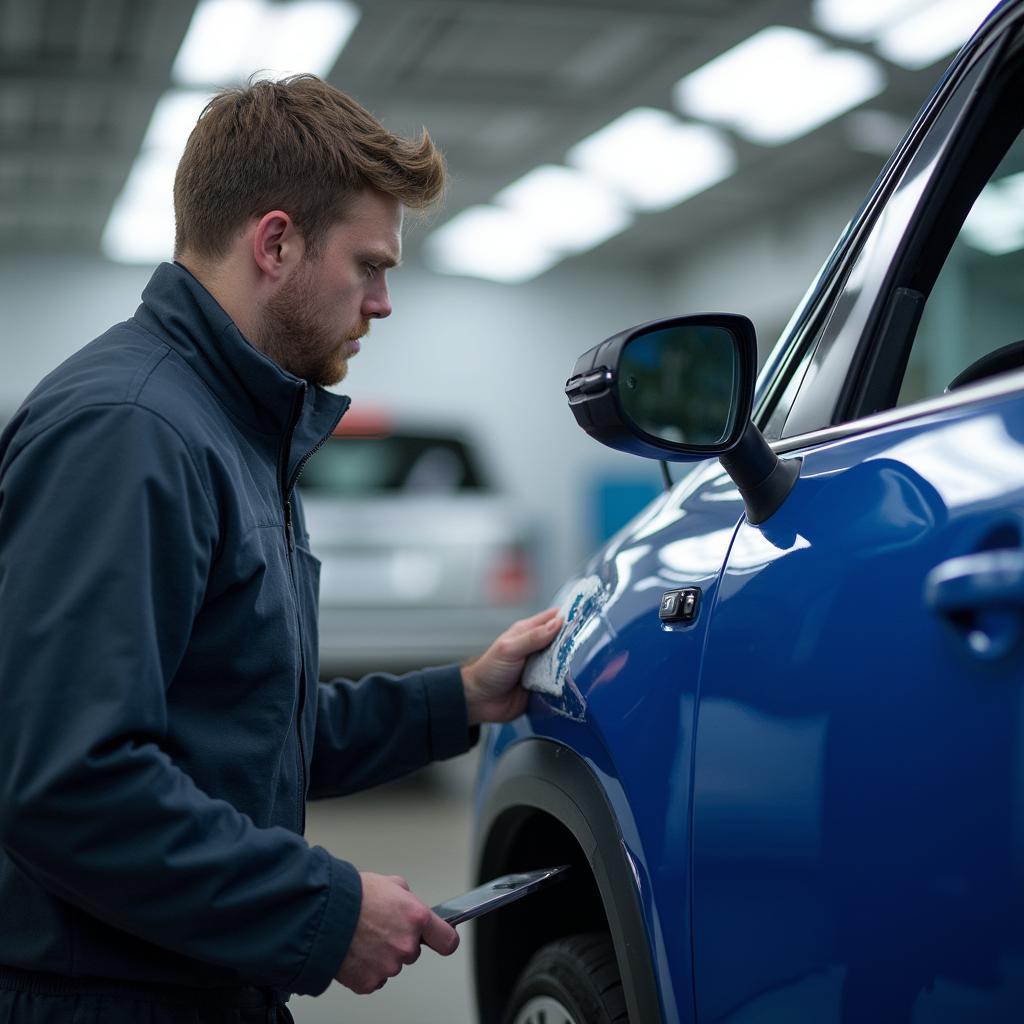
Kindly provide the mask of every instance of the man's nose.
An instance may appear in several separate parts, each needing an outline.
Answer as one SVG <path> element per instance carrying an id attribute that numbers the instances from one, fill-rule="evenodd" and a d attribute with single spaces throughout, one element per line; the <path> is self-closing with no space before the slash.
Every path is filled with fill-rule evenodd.
<path id="1" fill-rule="evenodd" d="M 381 284 L 379 288 L 374 289 L 366 295 L 363 307 L 363 314 L 366 319 L 382 319 L 391 315 L 392 307 L 388 290 L 386 284 Z"/>

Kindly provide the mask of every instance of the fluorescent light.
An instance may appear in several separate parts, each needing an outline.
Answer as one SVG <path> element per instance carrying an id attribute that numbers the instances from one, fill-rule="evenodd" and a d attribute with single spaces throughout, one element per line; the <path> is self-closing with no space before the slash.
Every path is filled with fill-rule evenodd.
<path id="1" fill-rule="evenodd" d="M 278 78 L 299 72 L 309 72 L 323 76 L 331 70 L 360 17 L 359 8 L 345 0 L 293 0 L 287 3 L 275 3 L 268 0 L 200 0 L 174 64 L 172 75 L 179 83 L 201 85 L 227 85 L 242 82 L 255 72 L 261 77 Z"/>
<path id="2" fill-rule="evenodd" d="M 172 197 L 173 182 L 178 159 L 177 154 L 156 150 L 140 153 L 132 167 L 124 187 L 114 205 L 104 230 L 101 245 L 107 257 L 118 262 L 152 264 L 171 257 L 173 249 L 175 227 Z"/>
<path id="3" fill-rule="evenodd" d="M 324 77 L 332 70 L 360 17 L 359 7 L 341 0 L 294 0 L 288 4 L 267 4 L 267 10 L 273 12 L 275 24 L 265 23 L 263 39 L 266 62 L 274 71 L 275 78 L 305 72 Z"/>
<path id="4" fill-rule="evenodd" d="M 544 244 L 558 251 L 578 252 L 594 247 L 628 227 L 633 218 L 619 197 L 605 186 L 580 171 L 561 166 L 545 165 L 535 169 L 500 192 L 496 198 L 497 204 L 506 208 L 519 218 L 524 227 Z"/>
<path id="5" fill-rule="evenodd" d="M 528 280 L 542 273 L 558 262 L 561 257 L 553 248 L 541 242 L 517 216 L 509 210 L 491 206 L 469 207 L 425 239 L 426 254 L 433 268 L 439 272 L 479 277 L 506 283 L 516 283 Z"/>
<path id="6" fill-rule="evenodd" d="M 203 90 L 187 90 L 173 89 L 164 93 L 158 101 L 152 115 L 141 147 L 143 151 L 157 149 L 164 151 L 173 151 L 179 155 L 183 152 L 185 144 L 200 115 L 212 96 L 210 92 Z"/>
<path id="7" fill-rule="evenodd" d="M 849 0 L 814 0 L 813 14 L 815 22 L 824 31 L 860 41 L 876 40 L 878 53 L 894 63 L 915 70 L 925 67 L 950 54 L 962 45 L 993 7 L 996 0 Z"/>
<path id="8" fill-rule="evenodd" d="M 875 39 L 883 29 L 918 9 L 929 0 L 814 0 L 812 8 L 813 20 L 820 29 L 833 35 L 864 42 Z"/>
<path id="9" fill-rule="evenodd" d="M 566 156 L 569 162 L 620 191 L 627 201 L 642 210 L 661 210 L 677 204 L 728 177 L 735 170 L 736 160 L 732 148 L 721 132 L 708 126 L 683 123 L 666 111 L 640 107 L 628 112 L 573 147 Z"/>
<path id="10" fill-rule="evenodd" d="M 941 0 L 893 25 L 880 35 L 876 48 L 881 55 L 892 62 L 910 69 L 925 68 L 958 49 L 970 36 L 994 5 L 994 0 Z"/>
<path id="11" fill-rule="evenodd" d="M 876 60 L 853 51 L 830 48 L 817 36 L 795 29 L 775 25 L 761 31 L 675 84 L 675 101 L 681 110 L 700 119 L 722 122 L 754 142 L 766 145 L 778 145 L 792 140 L 882 92 L 885 85 L 885 76 Z"/>
<path id="12" fill-rule="evenodd" d="M 141 147 L 122 190 L 115 202 L 104 230 L 101 245 L 107 257 L 119 262 L 150 264 L 170 258 L 173 252 L 174 233 L 173 184 L 177 166 L 190 133 L 210 98 L 208 91 L 172 89 L 163 95 L 155 107 Z"/>
<path id="13" fill-rule="evenodd" d="M 963 226 L 962 233 L 966 241 L 975 248 L 992 255 L 1004 255 L 1024 248 L 1024 171 L 989 183 L 979 195 Z"/>
<path id="14" fill-rule="evenodd" d="M 238 72 L 245 59 L 251 38 L 256 34 L 264 4 L 259 0 L 201 0 L 196 8 L 172 69 L 172 77 L 179 82 L 191 84 L 219 84 L 237 81 L 245 75 Z"/>
<path id="15" fill-rule="evenodd" d="M 433 233 L 425 241 L 426 256 L 433 269 L 443 273 L 467 275 L 508 283 L 528 281 L 549 269 L 567 255 L 594 247 L 627 227 L 634 218 L 617 193 L 582 172 L 562 166 L 544 164 L 499 192 L 494 205 L 469 207 Z"/>

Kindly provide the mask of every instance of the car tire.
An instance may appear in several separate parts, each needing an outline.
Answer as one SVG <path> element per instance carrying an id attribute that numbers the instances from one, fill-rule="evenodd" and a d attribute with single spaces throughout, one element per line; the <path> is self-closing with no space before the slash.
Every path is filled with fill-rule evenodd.
<path id="1" fill-rule="evenodd" d="M 505 1018 L 505 1024 L 627 1024 L 628 1018 L 619 970 L 610 938 L 605 932 L 575 935 L 552 942 L 539 950 L 525 967 L 514 989 Z"/>

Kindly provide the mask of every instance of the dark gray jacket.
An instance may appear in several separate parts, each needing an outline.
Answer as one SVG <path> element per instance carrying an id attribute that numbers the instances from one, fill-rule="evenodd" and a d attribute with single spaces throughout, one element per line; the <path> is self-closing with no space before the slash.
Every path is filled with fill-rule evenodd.
<path id="1" fill-rule="evenodd" d="M 317 624 L 318 562 L 310 552 L 295 483 L 304 462 L 334 429 L 349 401 L 290 376 L 250 346 L 221 307 L 185 268 L 164 263 L 154 274 L 135 317 L 110 329 L 43 380 L 0 437 L 0 965 L 63 975 L 196 987 L 260 986 L 313 995 L 327 988 L 349 945 L 360 909 L 360 879 L 354 867 L 303 841 L 305 799 L 357 790 L 468 749 L 470 731 L 457 667 L 319 685 Z"/>

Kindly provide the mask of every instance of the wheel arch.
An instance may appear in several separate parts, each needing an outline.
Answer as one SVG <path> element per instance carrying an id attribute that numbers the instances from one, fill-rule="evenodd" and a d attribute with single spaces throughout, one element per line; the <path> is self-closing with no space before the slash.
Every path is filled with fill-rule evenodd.
<path id="1" fill-rule="evenodd" d="M 487 800 L 481 809 L 475 863 L 477 882 L 509 872 L 569 863 L 575 868 L 567 881 L 475 922 L 472 965 L 481 1024 L 500 1024 L 505 1003 L 525 962 L 541 946 L 572 931 L 606 927 L 612 937 L 630 1020 L 653 1024 L 664 1021 L 635 874 L 612 809 L 596 776 L 579 756 L 556 742 L 530 738 L 514 744 L 503 754 L 491 778 Z"/>

